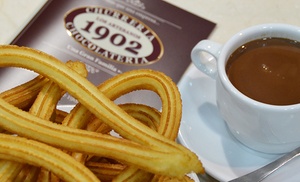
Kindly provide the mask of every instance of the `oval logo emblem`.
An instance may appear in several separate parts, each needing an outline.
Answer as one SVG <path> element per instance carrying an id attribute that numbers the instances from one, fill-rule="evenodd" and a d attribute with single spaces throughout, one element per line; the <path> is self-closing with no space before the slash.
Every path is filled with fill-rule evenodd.
<path id="1" fill-rule="evenodd" d="M 75 9 L 69 12 L 65 15 L 65 28 L 67 29 L 67 33 L 74 38 L 74 40 L 84 47 L 93 52 L 106 59 L 133 65 L 140 65 L 151 64 L 157 61 L 162 57 L 164 48 L 161 41 L 154 31 L 149 28 L 149 27 L 139 20 L 129 15 L 117 10 L 101 7 L 80 7 L 82 8 Z"/>

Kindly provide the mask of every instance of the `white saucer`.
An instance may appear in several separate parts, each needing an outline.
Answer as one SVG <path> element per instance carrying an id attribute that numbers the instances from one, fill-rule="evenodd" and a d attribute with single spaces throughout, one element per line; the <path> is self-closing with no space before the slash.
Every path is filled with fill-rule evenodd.
<path id="1" fill-rule="evenodd" d="M 217 109 L 215 98 L 215 81 L 199 71 L 191 64 L 183 76 L 178 85 L 179 88 L 182 95 L 183 109 L 182 122 L 180 129 L 178 138 L 179 142 L 196 153 L 203 164 L 207 173 L 218 180 L 223 181 L 227 181 L 238 177 L 259 168 L 276 159 L 281 156 L 262 153 L 249 149 L 237 141 L 231 134 L 227 128 L 225 122 L 221 119 Z M 300 167 L 300 159 L 295 159 L 264 180 L 265 182 L 284 181 L 300 181 L 300 173 L 298 172 Z"/>

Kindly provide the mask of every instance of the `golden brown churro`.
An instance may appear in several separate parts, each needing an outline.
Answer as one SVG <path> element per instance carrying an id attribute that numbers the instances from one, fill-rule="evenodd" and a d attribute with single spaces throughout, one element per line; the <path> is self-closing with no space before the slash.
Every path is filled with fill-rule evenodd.
<path id="1" fill-rule="evenodd" d="M 107 163 L 91 162 L 87 162 L 86 165 L 101 181 L 111 181 L 127 166 L 121 165 L 123 164 Z"/>
<path id="2" fill-rule="evenodd" d="M 181 102 L 179 93 L 174 84 L 167 79 L 165 80 L 163 89 L 159 89 L 157 81 L 161 82 L 161 76 L 159 81 L 157 78 L 153 78 L 146 70 L 144 74 L 138 75 L 138 82 L 137 79 L 137 75 L 130 72 L 124 74 L 113 78 L 108 80 L 99 86 L 99 90 L 101 90 L 107 97 L 111 99 L 115 99 L 119 96 L 135 90 L 144 89 L 152 90 L 157 93 L 160 97 L 162 101 L 162 114 L 159 120 L 161 121 L 155 123 L 159 125 L 156 132 L 163 135 L 172 140 L 176 139 L 181 117 Z M 152 177 L 152 174 L 148 173 L 137 168 L 135 166 L 127 168 L 113 180 L 118 181 L 124 181 L 128 180 L 135 181 L 146 181 Z M 167 82 L 171 82 L 168 84 Z"/>
<path id="3" fill-rule="evenodd" d="M 28 99 L 28 98 L 32 98 L 37 96 L 37 98 L 32 106 L 29 111 L 32 114 L 45 119 L 49 119 L 52 114 L 51 113 L 51 107 L 49 113 L 49 104 L 43 104 L 43 98 L 41 98 L 41 93 L 40 94 L 36 94 L 36 89 L 32 89 L 33 86 L 35 86 L 31 84 L 35 82 L 37 78 L 41 78 L 43 77 L 39 76 L 34 79 L 22 85 L 9 90 L 2 95 L 9 96 L 5 98 L 14 98 L 19 95 L 23 96 L 24 95 L 19 93 L 25 93 L 26 97 L 22 97 L 27 99 L 25 99 L 20 102 L 21 103 L 27 103 Z M 10 169 L 10 172 L 6 172 L 6 176 L 1 178 L 3 181 L 8 179 L 14 181 L 14 180 L 19 173 L 22 168 L 27 168 L 22 170 L 25 170 L 29 172 L 23 173 L 24 178 L 30 178 L 29 175 L 34 175 L 32 174 L 36 171 L 35 168 L 30 168 L 33 170 L 28 170 L 26 165 L 22 163 L 18 163 L 11 161 L 7 161 L 4 163 L 0 163 L 0 167 L 3 169 Z M 47 82 L 41 89 L 43 94 L 44 93 L 48 93 L 49 87 L 51 84 L 51 82 Z M 13 100 L 9 99 L 7 100 L 10 101 L 17 105 L 20 104 L 18 103 L 13 101 L 16 99 Z M 13 168 L 8 168 L 13 165 L 15 167 Z M 55 104 L 51 104 L 55 107 L 57 105 Z M 48 118 L 44 113 L 48 114 Z M 51 91 L 49 94 L 52 95 Z M 42 111 L 46 111 L 47 112 L 42 112 Z M 51 100 L 53 99 L 49 99 L 47 100 Z M 21 177 L 20 174 L 19 177 Z"/>
<path id="4" fill-rule="evenodd" d="M 114 159 L 128 166 L 133 171 L 140 171 L 152 177 L 152 173 L 172 177 L 177 177 L 181 178 L 187 173 L 193 171 L 197 173 L 203 171 L 202 166 L 196 155 L 189 150 L 175 142 L 180 122 L 181 114 L 181 104 L 180 95 L 176 86 L 169 77 L 159 72 L 151 70 L 138 70 L 132 71 L 116 76 L 100 85 L 98 88 L 60 61 L 51 56 L 36 50 L 28 48 L 13 46 L 0 46 L 0 66 L 15 67 L 19 67 L 32 70 L 42 75 L 56 84 L 63 90 L 70 94 L 80 102 L 62 122 L 63 124 L 59 125 L 37 117 L 25 111 L 23 111 L 0 99 L 0 126 L 6 130 L 31 139 L 36 141 L 37 148 L 41 141 L 46 144 L 73 152 L 79 152 L 85 154 L 105 157 Z M 142 119 L 147 115 L 141 112 L 141 115 L 133 117 L 120 107 L 113 102 L 116 98 L 129 92 L 141 89 L 146 89 L 156 92 L 162 100 L 162 110 L 161 115 L 151 119 Z M 83 128 L 84 128 L 92 117 L 96 117 L 122 136 L 124 138 L 118 138 L 108 135 L 75 128 Z M 30 161 L 17 154 L 9 159 L 25 162 L 34 163 L 36 159 Z M 69 179 L 69 174 L 65 174 L 61 171 L 57 175 L 60 177 Z M 137 119 L 146 120 L 148 124 L 153 124 L 151 129 Z M 68 120 L 73 122 L 76 120 L 74 128 L 69 127 Z M 20 139 L 20 145 L 25 145 L 26 140 Z M 57 158 L 55 164 L 62 164 Z M 4 155 L 0 155 L 0 158 L 8 159 Z M 79 120 L 83 121 L 82 116 L 86 122 L 80 123 Z M 48 153 L 43 153 L 45 159 Z M 82 112 L 81 116 L 77 113 Z M 51 166 L 47 166 L 52 170 Z M 64 160 L 69 165 L 70 163 Z M 78 161 L 76 165 L 80 164 Z"/>
<path id="5" fill-rule="evenodd" d="M 0 163 L 0 177 L 1 181 L 13 181 L 15 176 L 17 176 L 22 169 L 23 165 L 17 162 L 9 161 L 5 160 L 1 160 Z"/>
<path id="6" fill-rule="evenodd" d="M 36 116 L 46 120 L 56 120 L 54 119 L 56 112 L 56 106 L 62 95 L 64 93 L 59 86 L 55 83 L 51 81 L 49 81 L 49 82 L 45 84 L 39 93 L 37 97 L 29 110 L 29 113 Z M 81 76 L 86 77 L 87 75 L 86 69 L 84 64 L 78 61 L 76 62 L 69 61 L 65 64 L 73 70 L 80 74 Z M 51 173 L 48 169 L 42 168 L 38 176 L 38 180 L 46 182 L 47 181 L 55 181 L 56 177 L 55 175 Z M 37 171 L 34 167 L 32 170 Z M 33 173 L 35 172 L 31 172 L 29 174 Z"/>
<path id="7" fill-rule="evenodd" d="M 59 176 L 62 179 L 68 181 L 100 181 L 94 175 L 94 174 L 67 154 L 58 149 L 42 143 L 20 137 L 12 136 L 13 135 L 0 134 L 0 158 L 8 160 L 16 161 L 22 163 L 26 162 L 32 165 L 41 166 L 45 168 L 49 169 Z"/>
<path id="8" fill-rule="evenodd" d="M 3 99 L 7 102 L 19 108 L 23 109 L 27 109 L 31 106 L 41 89 L 44 85 L 46 83 L 49 81 L 47 78 L 40 75 L 35 78 L 29 81 L 14 88 L 1 93 L 0 96 Z"/>
<path id="9" fill-rule="evenodd" d="M 55 110 L 57 103 L 61 97 L 62 93 L 61 89 L 54 83 L 50 81 L 46 82 L 40 90 L 39 94 L 36 94 L 37 88 L 34 83 L 40 86 L 42 84 L 37 84 L 37 77 L 41 81 L 42 76 L 38 76 L 34 79 L 26 83 L 11 89 L 1 95 L 4 96 L 10 96 L 4 98 L 16 98 L 17 95 L 24 96 L 24 93 L 26 93 L 24 98 L 30 98 L 37 97 L 29 110 L 31 114 L 44 119 L 49 120 Z M 28 168 L 28 166 L 10 161 L 6 161 L 5 163 L 0 163 L 1 169 L 10 169 L 10 171 L 6 173 L 4 179 L 0 177 L 0 179 L 5 180 L 5 178 L 15 181 L 16 175 L 22 181 L 36 181 L 39 171 L 37 168 L 33 167 Z M 72 69 L 80 73 L 84 76 L 88 76 L 86 72 L 84 72 L 85 68 L 83 63 L 77 62 L 67 62 L 67 65 Z M 48 170 L 42 169 L 40 174 L 50 174 Z M 24 175 L 18 175 L 20 168 L 28 172 L 21 173 Z M 47 178 L 47 175 L 39 175 L 39 179 L 39 180 L 46 181 L 40 178 Z M 22 99 L 22 103 L 27 103 L 26 99 Z M 20 103 L 13 102 L 18 105 Z M 13 164 L 14 168 L 10 168 Z"/>
<path id="10" fill-rule="evenodd" d="M 40 171 L 40 167 L 39 169 L 38 167 L 27 164 L 23 166 L 22 171 L 11 181 L 18 182 L 33 182 L 37 181 L 38 176 Z"/>

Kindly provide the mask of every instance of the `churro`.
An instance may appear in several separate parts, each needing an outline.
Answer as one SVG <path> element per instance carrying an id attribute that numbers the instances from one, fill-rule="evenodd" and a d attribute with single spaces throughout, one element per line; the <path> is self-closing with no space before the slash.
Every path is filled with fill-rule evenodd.
<path id="1" fill-rule="evenodd" d="M 20 164 L 21 163 L 11 161 L 3 160 L 1 160 L 0 163 L 0 179 L 3 181 L 13 181 L 15 176 L 17 176 L 24 166 Z"/>
<path id="2" fill-rule="evenodd" d="M 2 159 L 14 161 L 22 163 L 28 163 L 37 166 L 41 166 L 48 169 L 52 171 L 56 174 L 62 179 L 68 181 L 79 181 L 92 182 L 99 181 L 93 173 L 85 167 L 70 156 L 60 150 L 45 144 L 36 141 L 30 140 L 21 137 L 11 136 L 13 135 L 0 134 L 0 158 Z"/>
<path id="3" fill-rule="evenodd" d="M 37 181 L 39 173 L 40 173 L 40 167 L 35 166 L 27 164 L 23 165 L 22 171 L 15 177 L 10 181 L 19 182 L 33 182 Z"/>
<path id="4" fill-rule="evenodd" d="M 27 109 L 31 106 L 41 89 L 49 80 L 45 77 L 44 77 L 40 75 L 27 82 L 4 92 L 0 93 L 0 97 L 6 101 L 7 102 L 19 108 L 23 109 Z"/>
<path id="5" fill-rule="evenodd" d="M 121 165 L 123 164 L 107 163 L 91 162 L 87 162 L 86 165 L 101 181 L 111 181 L 127 166 Z"/>
<path id="6" fill-rule="evenodd" d="M 44 122 L 45 120 L 32 115 L 13 106 L 0 98 L 0 124 L 4 129 L 22 136 L 70 151 L 111 158 L 115 159 L 127 165 L 137 169 L 141 169 L 147 172 L 174 177 L 182 177 L 187 173 L 193 171 L 197 173 L 203 171 L 202 166 L 196 155 L 189 150 L 173 141 L 177 135 L 181 113 L 181 103 L 180 96 L 175 84 L 170 79 L 170 78 L 159 72 L 151 70 L 137 70 L 125 73 L 114 77 L 97 88 L 86 79 L 70 69 L 60 61 L 51 56 L 35 50 L 28 48 L 13 46 L 0 46 L 0 66 L 8 66 L 20 67 L 32 70 L 42 75 L 55 83 L 62 89 L 69 93 L 80 102 L 76 107 L 81 107 L 102 121 L 122 136 L 124 138 L 118 138 L 103 134 L 68 127 L 49 122 Z M 156 131 L 148 127 L 127 113 L 112 101 L 118 97 L 131 91 L 141 89 L 145 89 L 154 91 L 162 98 L 162 111 L 158 127 Z"/>
<path id="7" fill-rule="evenodd" d="M 51 81 L 45 82 L 44 77 L 39 76 L 34 79 L 21 85 L 11 89 L 1 94 L 5 98 L 13 103 L 20 106 L 20 103 L 26 103 L 31 102 L 31 98 L 35 98 L 34 102 L 29 109 L 29 113 L 38 117 L 48 120 L 52 117 L 54 112 L 57 104 L 62 94 L 62 92 L 58 85 Z M 23 178 L 28 180 L 34 178 L 32 179 L 36 179 L 34 174 L 40 172 L 35 167 L 31 167 L 28 169 L 27 165 L 22 164 L 9 161 L 4 161 L 6 162 L 0 163 L 1 169 L 10 169 L 10 171 L 6 173 L 4 177 L 0 179 L 4 180 L 7 179 L 15 179 L 18 174 L 20 169 L 24 168 L 25 172 L 23 173 L 24 177 L 19 176 L 19 178 Z M 78 72 L 83 76 L 87 76 L 87 72 L 84 72 L 85 68 L 83 63 L 78 62 L 74 62 L 68 61 L 66 64 L 72 69 Z M 18 95 L 27 99 L 22 99 L 21 98 L 22 102 L 14 102 L 14 101 Z M 50 172 L 42 168 L 41 173 L 46 174 Z M 47 178 L 47 175 L 39 175 L 39 178 Z M 36 91 L 40 90 L 37 95 Z M 41 80 L 41 83 L 37 82 Z M 9 166 L 14 166 L 13 168 Z"/>
<path id="8" fill-rule="evenodd" d="M 29 110 L 29 113 L 36 116 L 46 120 L 52 121 L 55 120 L 56 108 L 57 104 L 64 92 L 57 84 L 51 81 L 49 81 L 49 82 L 45 84 L 39 93 L 37 97 Z M 69 67 L 73 70 L 80 74 L 81 76 L 85 77 L 87 76 L 87 72 L 84 64 L 78 61 L 75 62 L 71 61 L 67 61 L 66 64 Z M 57 177 L 48 170 L 49 169 L 42 168 L 38 176 L 38 180 L 41 181 L 48 181 L 53 178 Z M 32 167 L 31 171 L 36 171 L 36 169 Z M 29 176 L 30 175 L 35 172 L 29 172 Z M 50 180 L 53 181 L 55 180 Z"/>
<path id="9" fill-rule="evenodd" d="M 157 81 L 157 78 L 153 78 L 151 74 L 150 74 L 145 71 L 145 74 L 136 75 L 134 74 L 126 73 L 120 76 L 117 76 L 113 78 L 108 80 L 99 86 L 99 89 L 107 96 L 113 100 L 120 96 L 135 90 L 144 89 L 151 90 L 155 92 L 160 96 L 162 103 L 162 113 L 159 119 L 159 122 L 156 122 L 157 126 L 157 132 L 172 140 L 176 139 L 181 117 L 181 102 L 179 93 L 175 85 L 166 78 L 165 77 L 163 88 L 159 89 Z M 127 168 L 119 175 L 113 180 L 118 181 L 124 181 L 128 180 L 137 181 L 147 181 L 153 175 L 139 169 L 134 166 L 130 166 L 132 167 Z M 139 81 L 135 80 L 137 76 Z M 160 83 L 163 82 L 159 79 Z M 125 87 L 127 89 L 121 89 Z M 169 81 L 171 83 L 166 83 Z M 172 85 L 168 86 L 165 85 Z"/>

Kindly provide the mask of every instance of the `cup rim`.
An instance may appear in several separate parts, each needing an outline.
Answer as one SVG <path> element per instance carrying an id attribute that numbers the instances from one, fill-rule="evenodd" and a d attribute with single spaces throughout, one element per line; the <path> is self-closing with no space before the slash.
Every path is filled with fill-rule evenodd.
<path id="1" fill-rule="evenodd" d="M 259 39 L 259 38 L 254 38 L 250 36 L 253 35 L 257 36 L 259 31 L 263 30 L 266 31 L 270 31 L 275 29 L 278 30 L 289 30 L 289 32 L 293 32 L 299 34 L 299 42 L 300 40 L 300 27 L 288 24 L 274 23 L 270 23 L 268 24 L 262 24 L 253 26 L 240 31 L 230 38 L 224 45 L 221 51 L 218 59 L 223 61 L 218 61 L 218 75 L 224 87 L 232 92 L 241 100 L 262 109 L 282 111 L 285 110 L 289 110 L 300 109 L 300 103 L 296 104 L 286 105 L 274 105 L 261 102 L 248 97 L 238 90 L 230 81 L 226 73 L 225 68 L 228 56 L 239 47 L 242 45 L 237 45 L 238 40 L 239 40 L 244 36 L 250 40 L 243 42 L 250 42 L 248 41 Z M 288 38 L 290 37 L 280 36 L 284 38 Z M 236 48 L 233 48 L 233 45 L 235 45 Z M 269 36 L 263 36 L 265 37 L 271 37 Z"/>

